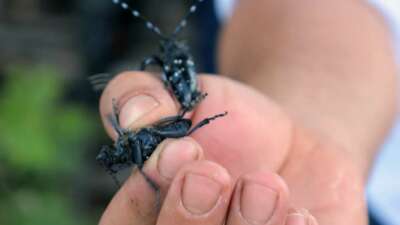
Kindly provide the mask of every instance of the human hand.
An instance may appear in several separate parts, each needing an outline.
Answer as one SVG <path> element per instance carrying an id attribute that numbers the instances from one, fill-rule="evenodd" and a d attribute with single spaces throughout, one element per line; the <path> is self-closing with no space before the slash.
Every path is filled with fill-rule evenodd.
<path id="1" fill-rule="evenodd" d="M 237 190 L 243 179 L 256 179 L 258 183 L 265 184 L 278 193 L 279 202 L 273 214 L 273 220 L 268 224 L 282 224 L 290 207 L 305 208 L 315 215 L 321 224 L 366 224 L 366 214 L 363 196 L 363 172 L 354 166 L 346 151 L 328 139 L 306 131 L 297 123 L 286 116 L 277 105 L 264 96 L 244 85 L 221 77 L 200 76 L 201 89 L 210 94 L 190 116 L 195 123 L 208 116 L 225 111 L 229 111 L 229 116 L 219 120 L 193 134 L 193 138 L 200 143 L 204 150 L 199 157 L 189 157 L 187 151 L 188 147 L 181 147 L 176 159 L 171 160 L 183 163 L 199 160 L 201 162 L 191 163 L 177 172 L 182 165 L 172 167 L 173 173 L 178 173 L 173 180 L 163 178 L 157 171 L 157 158 L 165 144 L 161 145 L 146 165 L 144 171 L 161 186 L 162 196 L 167 196 L 161 210 L 159 217 L 150 213 L 154 206 L 151 190 L 135 173 L 116 195 L 103 216 L 100 224 L 150 224 L 176 221 L 184 223 L 222 223 L 225 216 L 224 212 L 228 212 L 228 223 L 240 224 L 240 218 L 231 216 L 232 208 L 227 211 L 231 193 L 234 186 Z M 162 118 L 177 114 L 178 107 L 159 81 L 148 74 L 140 73 L 125 73 L 112 81 L 103 94 L 100 107 L 103 120 L 111 111 L 113 98 L 117 99 L 121 106 L 121 126 L 134 128 L 153 123 Z M 210 216 L 215 220 L 201 220 L 205 217 L 193 217 L 188 221 L 180 221 L 178 207 L 168 206 L 169 200 L 176 198 L 185 171 L 194 171 L 204 175 L 217 174 L 224 186 L 221 199 L 220 211 Z M 230 207 L 235 207 L 238 198 L 235 190 Z M 267 210 L 267 206 L 262 207 L 261 203 L 270 202 L 262 199 L 260 194 L 259 208 Z M 105 123 L 109 135 L 115 135 L 109 124 Z M 141 117 L 140 108 L 152 108 L 152 111 L 145 111 Z M 147 94 L 132 101 L 132 97 L 140 94 Z M 202 151 L 199 145 L 193 144 L 200 152 Z M 287 190 L 286 183 L 291 191 L 290 198 Z M 202 157 L 217 164 L 204 161 Z M 156 103 L 148 100 L 156 98 Z M 309 214 L 299 212 L 309 218 Z M 229 175 L 221 166 L 228 170 Z M 275 174 L 279 174 L 283 180 Z"/>

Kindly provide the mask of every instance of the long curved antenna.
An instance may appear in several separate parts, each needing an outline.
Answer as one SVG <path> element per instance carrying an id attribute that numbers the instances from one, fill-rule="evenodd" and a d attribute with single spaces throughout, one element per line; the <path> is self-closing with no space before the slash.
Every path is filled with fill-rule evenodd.
<path id="1" fill-rule="evenodd" d="M 175 29 L 175 30 L 172 35 L 172 38 L 176 38 L 175 37 L 179 32 L 181 32 L 184 27 L 186 27 L 188 18 L 197 11 L 198 7 L 199 4 L 205 1 L 203 0 L 196 0 L 196 2 L 190 7 L 189 12 L 185 15 L 181 21 Z"/>
<path id="2" fill-rule="evenodd" d="M 194 132 L 200 128 L 208 124 L 212 121 L 225 116 L 229 113 L 227 112 L 225 112 L 221 114 L 218 114 L 212 117 L 206 118 L 201 121 L 190 130 L 187 134 L 187 136 L 191 135 Z"/>
<path id="3" fill-rule="evenodd" d="M 166 38 L 159 28 L 146 18 L 143 16 L 141 14 L 138 10 L 133 9 L 129 4 L 123 1 L 119 0 L 112 0 L 114 4 L 120 5 L 122 8 L 122 9 L 130 11 L 132 15 L 133 16 L 143 21 L 148 29 L 152 31 L 162 38 L 164 39 Z"/>

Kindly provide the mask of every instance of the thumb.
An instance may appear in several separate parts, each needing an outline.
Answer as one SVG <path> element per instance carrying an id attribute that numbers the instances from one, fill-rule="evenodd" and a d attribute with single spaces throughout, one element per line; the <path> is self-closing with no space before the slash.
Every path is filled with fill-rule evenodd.
<path id="1" fill-rule="evenodd" d="M 111 80 L 103 92 L 100 101 L 100 110 L 101 118 L 108 134 L 115 139 L 116 134 L 108 118 L 113 112 L 113 100 L 117 104 L 119 112 L 119 121 L 122 128 L 136 129 L 142 127 L 153 124 L 162 118 L 176 115 L 178 112 L 179 106 L 173 99 L 160 81 L 156 76 L 149 73 L 134 71 L 130 72 L 125 72 L 120 74 Z"/>

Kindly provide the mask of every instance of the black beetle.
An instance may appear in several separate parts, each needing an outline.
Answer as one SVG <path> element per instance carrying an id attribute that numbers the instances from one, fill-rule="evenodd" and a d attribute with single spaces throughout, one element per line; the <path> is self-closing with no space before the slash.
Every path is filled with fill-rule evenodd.
<path id="1" fill-rule="evenodd" d="M 186 26 L 188 17 L 197 11 L 198 4 L 205 0 L 198 0 L 191 6 L 189 11 L 170 36 L 165 36 L 157 26 L 141 15 L 139 11 L 131 8 L 127 3 L 119 0 L 113 0 L 114 3 L 119 5 L 124 9 L 129 11 L 135 17 L 145 22 L 147 28 L 157 34 L 160 38 L 160 54 L 146 58 L 141 65 L 141 70 L 145 70 L 148 65 L 155 65 L 161 67 L 161 79 L 166 87 L 175 97 L 181 106 L 181 114 L 191 110 L 207 95 L 201 93 L 198 88 L 197 75 L 193 58 L 189 51 L 188 47 L 183 43 L 178 41 L 176 37 L 182 29 Z M 98 74 L 89 78 L 95 90 L 102 90 L 112 78 L 114 76 L 107 74 Z"/>
<path id="2" fill-rule="evenodd" d="M 125 168 L 136 165 L 140 172 L 141 172 L 144 163 L 151 155 L 160 143 L 167 138 L 179 138 L 188 136 L 200 128 L 208 124 L 213 120 L 227 115 L 227 112 L 207 118 L 192 127 L 192 120 L 183 118 L 183 115 L 178 115 L 173 117 L 169 117 L 161 120 L 154 125 L 142 128 L 136 131 L 121 128 L 119 124 L 119 111 L 114 99 L 113 104 L 113 113 L 109 116 L 109 120 L 118 135 L 118 137 L 113 146 L 103 146 L 96 158 L 105 169 L 111 174 L 115 181 L 119 184 L 115 176 L 116 173 Z M 145 177 L 154 188 L 157 189 L 155 184 L 143 173 Z"/>

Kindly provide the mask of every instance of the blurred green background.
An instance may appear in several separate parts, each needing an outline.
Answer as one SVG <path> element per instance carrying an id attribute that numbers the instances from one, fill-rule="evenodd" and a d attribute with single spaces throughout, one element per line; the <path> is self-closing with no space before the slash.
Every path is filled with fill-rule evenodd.
<path id="1" fill-rule="evenodd" d="M 136 69 L 143 58 L 153 54 L 158 50 L 158 38 L 146 30 L 143 24 L 118 8 L 109 0 L 87 0 L 83 1 L 71 0 L 0 0 L 0 224 L 9 225 L 40 225 L 44 224 L 77 225 L 96 224 L 108 202 L 117 189 L 112 180 L 95 161 L 95 157 L 101 145 L 111 143 L 110 139 L 104 134 L 97 111 L 98 97 L 91 89 L 86 77 L 97 73 L 108 72 L 115 73 L 125 70 Z M 155 22 L 162 30 L 171 31 L 187 10 L 190 1 L 135 0 L 130 2 Z M 195 40 L 197 23 L 194 17 L 182 37 L 189 40 L 189 44 L 196 53 L 199 46 Z"/>
<path id="2" fill-rule="evenodd" d="M 0 198 L 0 224 L 89 224 L 86 215 L 75 215 L 77 202 L 72 199 L 74 183 L 83 178 L 80 174 L 87 169 L 84 158 L 85 150 L 95 136 L 98 124 L 87 107 L 74 103 L 63 101 L 63 95 L 65 91 L 64 80 L 54 67 L 37 65 L 31 66 L 16 65 L 6 68 L 3 82 L 3 87 L 0 92 L 0 177 L 1 181 Z"/>

